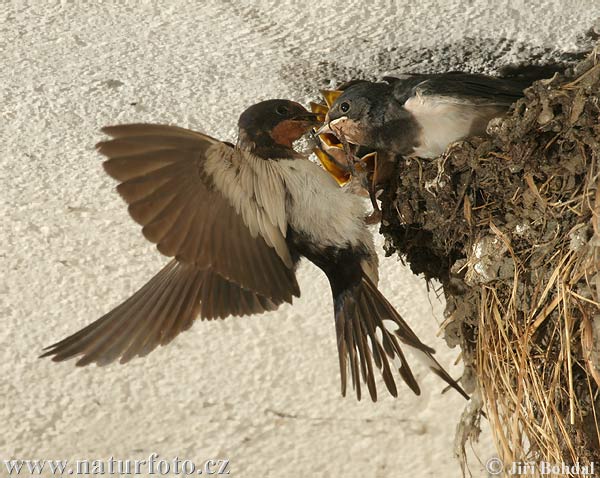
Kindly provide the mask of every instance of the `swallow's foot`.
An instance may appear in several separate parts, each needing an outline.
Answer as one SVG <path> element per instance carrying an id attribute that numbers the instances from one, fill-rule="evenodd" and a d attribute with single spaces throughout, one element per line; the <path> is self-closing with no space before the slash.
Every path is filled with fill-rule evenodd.
<path id="1" fill-rule="evenodd" d="M 374 210 L 372 213 L 365 217 L 365 223 L 368 225 L 372 225 L 380 223 L 382 218 L 382 212 L 378 210 Z"/>

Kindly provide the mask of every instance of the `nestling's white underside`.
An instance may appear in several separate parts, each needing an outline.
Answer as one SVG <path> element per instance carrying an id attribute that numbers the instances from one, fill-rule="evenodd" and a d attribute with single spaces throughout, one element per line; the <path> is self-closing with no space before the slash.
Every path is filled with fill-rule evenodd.
<path id="1" fill-rule="evenodd" d="M 471 133 L 474 123 L 483 119 L 487 119 L 499 108 L 495 105 L 474 105 L 454 98 L 439 96 L 426 96 L 418 93 L 404 102 L 404 108 L 412 114 L 421 126 L 420 144 L 414 148 L 414 155 L 423 158 L 434 158 L 444 153 L 448 145 L 466 137 Z"/>

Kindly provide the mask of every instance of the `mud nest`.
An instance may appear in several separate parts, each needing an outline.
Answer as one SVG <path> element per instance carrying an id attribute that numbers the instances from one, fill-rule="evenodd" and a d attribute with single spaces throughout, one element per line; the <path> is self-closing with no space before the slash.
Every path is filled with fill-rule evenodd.
<path id="1" fill-rule="evenodd" d="M 386 238 L 386 254 L 399 254 L 416 273 L 441 282 L 447 303 L 444 327 L 447 344 L 461 347 L 465 371 L 462 384 L 474 394 L 473 404 L 466 409 L 457 439 L 462 451 L 467 438 L 476 438 L 482 408 L 489 420 L 500 459 L 505 463 L 520 462 L 581 463 L 600 462 L 600 241 L 600 191 L 598 187 L 600 162 L 600 46 L 585 61 L 561 75 L 535 83 L 505 118 L 490 122 L 487 138 L 475 138 L 451 146 L 438 160 L 402 159 L 382 198 L 382 232 Z"/>

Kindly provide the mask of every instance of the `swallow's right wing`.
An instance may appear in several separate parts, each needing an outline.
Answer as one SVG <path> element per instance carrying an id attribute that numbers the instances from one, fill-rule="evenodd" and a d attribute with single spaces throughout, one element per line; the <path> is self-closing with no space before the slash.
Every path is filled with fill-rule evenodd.
<path id="1" fill-rule="evenodd" d="M 142 233 L 164 254 L 175 259 L 129 299 L 109 313 L 79 332 L 49 347 L 44 355 L 54 355 L 53 360 L 64 360 L 83 353 L 78 365 L 94 362 L 103 364 L 119 358 L 124 362 L 137 355 L 144 355 L 160 344 L 165 345 L 179 332 L 190 327 L 197 314 L 206 319 L 236 315 L 244 315 L 270 310 L 300 294 L 294 269 L 297 258 L 292 258 L 285 242 L 286 226 L 284 182 L 270 162 L 262 160 L 203 134 L 177 127 L 161 125 L 134 124 L 109 127 L 102 130 L 114 139 L 98 143 L 98 151 L 109 158 L 104 164 L 105 171 L 120 182 L 117 189 L 129 206 L 129 212 L 135 221 L 143 226 Z"/>

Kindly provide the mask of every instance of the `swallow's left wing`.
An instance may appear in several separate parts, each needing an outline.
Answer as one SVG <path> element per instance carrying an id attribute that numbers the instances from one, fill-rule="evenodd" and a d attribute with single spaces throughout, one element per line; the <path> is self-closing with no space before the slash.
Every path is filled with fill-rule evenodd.
<path id="1" fill-rule="evenodd" d="M 201 269 L 210 268 L 229 280 L 272 300 L 291 302 L 292 296 L 299 295 L 291 256 L 285 241 L 287 222 L 285 214 L 285 193 L 283 181 L 272 164 L 201 133 L 167 125 L 133 125 L 107 127 L 102 130 L 115 139 L 98 143 L 99 152 L 110 158 L 103 164 L 106 172 L 121 183 L 116 188 L 129 206 L 128 210 L 134 220 L 143 226 L 142 233 L 165 255 Z"/>
<path id="2" fill-rule="evenodd" d="M 284 184 L 272 164 L 201 133 L 166 125 L 133 124 L 109 127 L 102 130 L 115 139 L 99 143 L 98 150 L 109 158 L 103 165 L 107 173 L 120 182 L 117 189 L 128 205 L 131 216 L 141 225 L 144 236 L 157 245 L 160 252 L 174 259 L 131 297 L 102 317 L 78 332 L 47 348 L 44 354 L 59 362 L 81 354 L 77 366 L 95 362 L 103 366 L 119 358 L 122 363 L 134 357 L 145 355 L 158 346 L 167 344 L 179 333 L 189 328 L 198 316 L 203 319 L 223 318 L 230 315 L 250 315 L 272 309 L 300 294 L 294 271 L 295 264 L 284 240 L 287 229 Z"/>

